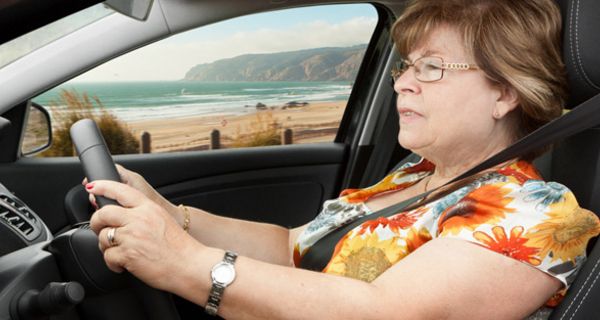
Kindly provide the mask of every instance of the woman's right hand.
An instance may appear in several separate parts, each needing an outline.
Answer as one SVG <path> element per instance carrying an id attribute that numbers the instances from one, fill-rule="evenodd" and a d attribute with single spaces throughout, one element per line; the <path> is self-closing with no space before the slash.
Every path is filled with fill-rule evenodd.
<path id="1" fill-rule="evenodd" d="M 142 193 L 148 198 L 159 205 L 168 212 L 173 215 L 178 208 L 166 199 L 161 195 L 146 181 L 144 177 L 137 173 L 133 171 L 129 170 L 118 164 L 115 165 L 120 176 L 121 182 L 130 186 L 136 189 Z M 94 195 L 90 193 L 89 196 L 89 200 L 96 209 L 97 206 Z M 88 183 L 87 178 L 83 178 L 85 179 L 81 182 L 84 186 Z"/>

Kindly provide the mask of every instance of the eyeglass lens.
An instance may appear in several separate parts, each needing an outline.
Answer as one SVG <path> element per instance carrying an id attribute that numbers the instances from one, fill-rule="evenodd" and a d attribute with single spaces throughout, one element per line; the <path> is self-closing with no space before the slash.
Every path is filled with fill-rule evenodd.
<path id="1" fill-rule="evenodd" d="M 396 69 L 391 73 L 395 81 L 405 72 L 409 69 L 410 66 L 414 66 L 415 77 L 420 81 L 426 82 L 430 82 L 440 80 L 443 75 L 443 60 L 438 57 L 423 57 L 418 59 L 412 64 L 405 60 L 404 59 L 396 63 Z"/>

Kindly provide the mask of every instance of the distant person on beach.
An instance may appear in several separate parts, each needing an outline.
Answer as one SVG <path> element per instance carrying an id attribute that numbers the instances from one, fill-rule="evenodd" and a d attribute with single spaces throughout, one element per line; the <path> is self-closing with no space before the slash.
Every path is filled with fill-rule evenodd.
<path id="1" fill-rule="evenodd" d="M 166 290 L 204 307 L 208 313 L 228 318 L 276 319 L 522 319 L 534 314 L 542 314 L 559 303 L 585 260 L 588 240 L 600 233 L 600 223 L 593 213 L 580 207 L 571 191 L 556 182 L 544 182 L 531 163 L 536 154 L 524 155 L 424 196 L 418 195 L 443 185 L 545 123 L 561 115 L 567 85 L 560 50 L 561 23 L 559 10 L 553 0 L 510 1 L 506 0 L 412 0 L 395 23 L 391 35 L 402 58 L 393 73 L 400 123 L 399 144 L 422 157 L 421 161 L 407 163 L 367 189 L 345 189 L 337 199 L 326 201 L 316 219 L 296 229 L 221 217 L 196 208 L 172 204 L 155 191 L 140 175 L 119 166 L 123 182 L 96 181 L 85 185 L 92 202 L 96 195 L 116 199 L 122 207 L 106 206 L 94 213 L 90 226 L 97 233 L 106 264 L 115 272 L 126 270 L 153 287 Z M 340 235 L 318 272 L 303 269 L 312 250 L 325 237 L 354 222 L 359 223 Z M 371 218 L 372 213 L 416 196 L 410 207 L 388 216 Z"/>

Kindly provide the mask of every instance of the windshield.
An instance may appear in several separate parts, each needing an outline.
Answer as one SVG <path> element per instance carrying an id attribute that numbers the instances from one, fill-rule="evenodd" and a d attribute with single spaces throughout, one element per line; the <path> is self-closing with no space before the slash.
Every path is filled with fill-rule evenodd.
<path id="1" fill-rule="evenodd" d="M 0 45 L 0 68 L 1 68 L 14 61 L 53 41 L 63 37 L 99 19 L 115 12 L 115 11 L 100 3 L 68 16 L 19 37 L 4 44 Z"/>

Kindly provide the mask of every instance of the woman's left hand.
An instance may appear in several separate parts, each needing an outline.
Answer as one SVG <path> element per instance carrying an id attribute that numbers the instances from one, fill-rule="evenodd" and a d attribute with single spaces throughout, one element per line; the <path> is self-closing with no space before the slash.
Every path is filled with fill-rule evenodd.
<path id="1" fill-rule="evenodd" d="M 102 196 L 116 200 L 123 207 L 108 205 L 95 212 L 90 221 L 91 228 L 98 236 L 100 249 L 103 253 L 106 264 L 113 272 L 121 272 L 125 269 L 152 287 L 168 291 L 178 284 L 175 277 L 183 266 L 188 265 L 187 260 L 202 249 L 203 245 L 190 237 L 164 209 L 137 190 L 125 184 L 111 181 L 96 181 L 86 185 L 86 191 L 97 196 Z M 113 244 L 109 243 L 109 232 L 113 235 Z"/>

